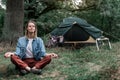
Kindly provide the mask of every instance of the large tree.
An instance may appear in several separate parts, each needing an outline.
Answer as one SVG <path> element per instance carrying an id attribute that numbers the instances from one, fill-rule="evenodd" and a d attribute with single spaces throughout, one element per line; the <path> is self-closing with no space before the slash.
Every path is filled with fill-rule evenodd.
<path id="1" fill-rule="evenodd" d="M 24 14 L 24 0 L 14 0 L 10 1 L 12 0 L 7 0 L 6 9 L 5 19 L 4 24 L 3 32 L 2 36 L 2 40 L 4 40 L 14 43 L 12 42 L 16 42 L 17 38 L 23 35 L 23 28 Z"/>

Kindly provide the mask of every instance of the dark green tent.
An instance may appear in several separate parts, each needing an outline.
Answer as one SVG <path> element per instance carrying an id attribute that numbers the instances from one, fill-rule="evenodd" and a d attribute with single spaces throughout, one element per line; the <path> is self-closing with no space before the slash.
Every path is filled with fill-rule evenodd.
<path id="1" fill-rule="evenodd" d="M 84 41 L 88 40 L 88 39 L 90 36 L 94 39 L 98 38 L 103 35 L 102 34 L 101 32 L 103 32 L 99 29 L 98 29 L 90 24 L 86 22 L 88 21 L 85 20 L 80 18 L 74 17 L 70 17 L 63 19 L 63 22 L 55 29 L 50 33 L 52 36 L 63 36 L 64 37 L 64 41 Z"/>

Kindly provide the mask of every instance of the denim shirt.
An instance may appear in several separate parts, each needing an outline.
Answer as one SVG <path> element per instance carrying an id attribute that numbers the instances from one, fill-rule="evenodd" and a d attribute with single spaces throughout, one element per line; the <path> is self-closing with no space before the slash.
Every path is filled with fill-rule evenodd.
<path id="1" fill-rule="evenodd" d="M 46 55 L 45 47 L 43 41 L 40 37 L 37 37 L 33 39 L 32 46 L 32 51 L 33 55 L 36 60 L 39 60 Z M 16 51 L 15 54 L 19 56 L 21 59 L 25 59 L 26 55 L 25 52 L 26 54 L 26 49 L 28 42 L 28 40 L 25 36 L 20 38 L 19 37 L 18 42 L 16 47 Z"/>

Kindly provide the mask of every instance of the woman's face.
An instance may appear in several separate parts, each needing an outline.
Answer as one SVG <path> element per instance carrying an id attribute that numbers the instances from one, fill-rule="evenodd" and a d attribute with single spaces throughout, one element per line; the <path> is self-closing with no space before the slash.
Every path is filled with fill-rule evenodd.
<path id="1" fill-rule="evenodd" d="M 30 22 L 29 24 L 28 22 L 27 30 L 28 32 L 33 33 L 35 32 L 35 24 Z"/>

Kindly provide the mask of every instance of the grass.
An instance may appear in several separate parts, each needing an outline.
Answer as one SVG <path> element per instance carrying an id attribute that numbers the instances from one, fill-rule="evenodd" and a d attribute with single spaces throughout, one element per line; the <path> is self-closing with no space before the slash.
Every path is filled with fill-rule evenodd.
<path id="1" fill-rule="evenodd" d="M 120 76 L 120 70 L 119 72 L 120 66 L 120 52 L 119 48 L 120 46 L 120 42 L 116 42 L 118 43 L 112 43 L 112 49 L 110 50 L 106 47 L 105 46 L 100 49 L 100 51 L 98 51 L 96 50 L 96 46 L 86 46 L 79 49 L 75 49 L 73 50 L 69 47 L 67 48 L 63 47 L 59 47 L 48 49 L 47 47 L 47 52 L 54 52 L 60 56 L 56 59 L 53 59 L 51 63 L 44 68 L 42 72 L 44 73 L 41 75 L 36 75 L 31 73 L 24 76 L 20 76 L 18 71 L 16 71 L 14 66 L 10 61 L 10 59 L 5 59 L 4 57 L 4 53 L 7 51 L 14 51 L 15 48 L 13 47 L 14 48 L 7 46 L 9 47 L 1 47 L 0 50 L 0 70 L 0 80 L 41 80 L 39 79 L 46 80 L 118 80 L 120 79 L 119 74 Z"/>

